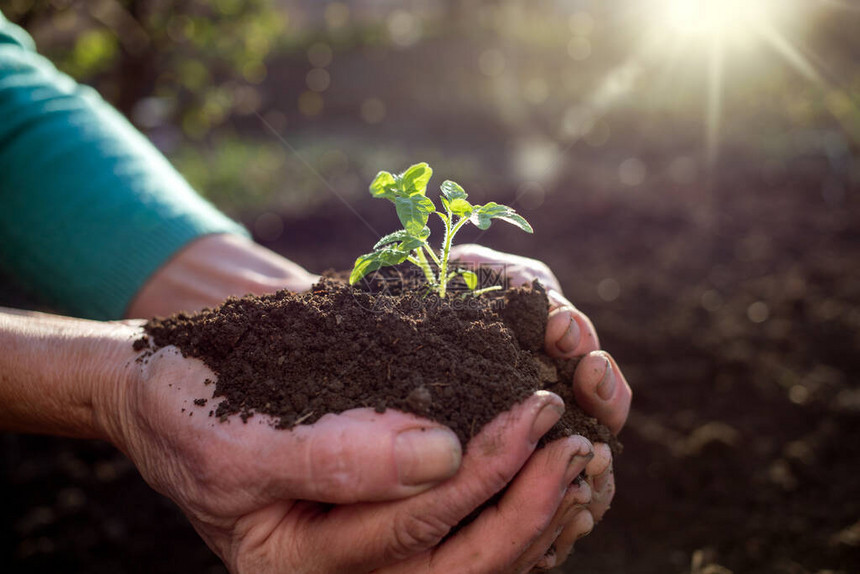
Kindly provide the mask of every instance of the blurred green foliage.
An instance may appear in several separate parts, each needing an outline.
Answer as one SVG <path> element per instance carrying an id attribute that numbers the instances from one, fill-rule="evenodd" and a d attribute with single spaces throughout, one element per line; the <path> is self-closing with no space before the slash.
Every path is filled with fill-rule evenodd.
<path id="1" fill-rule="evenodd" d="M 266 60 L 287 27 L 286 12 L 276 9 L 273 0 L 102 0 L 94 2 L 76 2 L 68 0 L 14 0 L 4 10 L 8 18 L 25 26 L 35 37 L 40 50 L 60 68 L 80 81 L 93 85 L 108 99 L 141 127 L 149 128 L 161 121 L 172 121 L 181 125 L 186 136 L 199 140 L 235 113 L 251 113 L 260 105 L 254 88 L 267 76 Z M 141 116 L 138 106 L 148 98 L 158 98 L 167 103 L 173 117 Z"/>
<path id="2" fill-rule="evenodd" d="M 240 215 L 246 211 L 273 207 L 273 198 L 280 198 L 278 208 L 294 210 L 313 200 L 307 194 L 314 186 L 303 180 L 302 171 L 287 163 L 287 153 L 283 148 L 268 141 L 262 142 L 251 141 L 232 135 L 217 135 L 211 137 L 206 145 L 187 145 L 179 147 L 171 158 L 181 169 L 184 175 L 195 189 L 203 190 L 209 199 L 231 214 Z"/>
<path id="3" fill-rule="evenodd" d="M 720 158 L 742 157 L 772 166 L 810 157 L 821 158 L 842 174 L 860 174 L 860 68 L 857 64 L 859 13 L 828 4 L 791 0 L 774 1 L 764 26 L 727 26 L 716 56 L 714 37 L 679 30 L 666 6 L 685 6 L 684 0 L 355 0 L 8 0 L 2 10 L 34 34 L 41 51 L 78 79 L 93 85 L 144 130 L 201 192 L 232 213 L 269 208 L 286 209 L 362 189 L 380 166 L 406 165 L 418 157 L 445 168 L 446 173 L 474 189 L 525 189 L 535 206 L 553 188 L 591 179 L 619 193 L 644 188 L 650 179 L 662 178 L 683 186 L 702 186 Z"/>
<path id="4" fill-rule="evenodd" d="M 397 145 L 377 143 L 369 147 L 365 141 L 340 135 L 293 138 L 289 149 L 270 139 L 248 139 L 225 130 L 212 135 L 204 145 L 184 145 L 176 149 L 171 158 L 195 189 L 202 190 L 205 196 L 228 213 L 238 217 L 267 210 L 285 213 L 299 213 L 331 200 L 334 194 L 347 201 L 365 198 L 368 184 L 376 174 L 376 165 L 408 165 L 414 153 Z M 446 156 L 437 149 L 423 148 L 415 152 L 432 159 L 445 169 L 473 178 L 479 173 L 479 166 L 467 157 Z M 477 190 L 475 197 L 488 197 L 484 191 Z"/>

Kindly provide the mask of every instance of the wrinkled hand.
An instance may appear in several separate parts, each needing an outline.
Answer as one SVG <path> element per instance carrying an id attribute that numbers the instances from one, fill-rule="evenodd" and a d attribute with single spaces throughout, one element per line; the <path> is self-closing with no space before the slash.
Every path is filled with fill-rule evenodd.
<path id="1" fill-rule="evenodd" d="M 300 292 L 308 290 L 320 278 L 295 263 L 245 237 L 228 234 L 214 234 L 200 237 L 188 244 L 154 272 L 134 297 L 126 312 L 127 318 L 149 318 L 155 316 L 165 316 L 181 311 L 190 312 L 219 305 L 229 296 L 242 296 L 250 293 L 260 295 L 283 289 Z"/>
<path id="2" fill-rule="evenodd" d="M 466 244 L 453 247 L 451 258 L 478 265 L 484 263 L 504 264 L 509 281 L 516 286 L 538 279 L 547 290 L 550 306 L 544 349 L 551 357 L 562 358 L 582 357 L 572 380 L 574 394 L 579 405 L 616 434 L 621 430 L 628 416 L 632 397 L 632 392 L 618 366 L 609 354 L 601 350 L 597 333 L 590 319 L 563 296 L 559 282 L 548 266 L 537 260 L 500 252 L 479 245 Z M 591 499 L 580 511 L 557 512 L 551 521 L 559 536 L 547 545 L 550 551 L 539 563 L 539 568 L 550 568 L 563 562 L 571 552 L 574 542 L 590 532 L 595 522 L 599 521 L 608 509 L 615 492 L 611 453 L 607 444 L 599 443 L 594 446 L 595 458 L 588 464 L 587 471 Z"/>
<path id="3" fill-rule="evenodd" d="M 575 436 L 560 440 L 534 454 L 536 442 L 560 418 L 564 408 L 559 396 L 542 391 L 489 423 L 469 444 L 465 457 L 453 432 L 435 423 L 392 410 L 380 415 L 369 408 L 352 410 L 286 431 L 276 430 L 259 414 L 244 424 L 235 416 L 223 424 L 207 414 L 215 405 L 196 406 L 193 400 L 212 395 L 204 381 L 214 375 L 198 360 L 184 358 L 170 346 L 140 362 L 129 361 L 124 383 L 116 388 L 113 411 L 120 413 L 113 441 L 130 456 L 150 485 L 179 504 L 199 533 L 234 573 L 317 572 L 454 572 L 466 570 L 477 573 L 526 572 L 538 562 L 555 539 L 559 526 L 572 524 L 569 515 L 591 499 L 591 485 L 576 479 L 588 464 L 593 464 L 594 448 L 585 438 Z M 487 508 L 471 523 L 443 541 L 451 528 L 506 485 L 507 489 L 496 505 Z"/>

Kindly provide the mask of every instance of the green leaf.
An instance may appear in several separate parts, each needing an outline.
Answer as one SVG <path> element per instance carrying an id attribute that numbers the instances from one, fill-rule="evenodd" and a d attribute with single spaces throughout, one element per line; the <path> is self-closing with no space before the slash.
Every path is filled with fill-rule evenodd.
<path id="1" fill-rule="evenodd" d="M 392 243 L 396 243 L 401 241 L 412 236 L 405 230 L 399 230 L 392 233 L 386 235 L 381 238 L 374 246 L 374 251 L 388 244 Z"/>
<path id="2" fill-rule="evenodd" d="M 382 265 L 378 258 L 373 257 L 374 254 L 366 254 L 357 258 L 349 278 L 350 285 L 354 285 L 366 275 L 382 266 Z"/>
<path id="3" fill-rule="evenodd" d="M 393 199 L 396 194 L 396 186 L 397 182 L 395 178 L 391 173 L 384 171 L 380 171 L 371 184 L 369 189 L 372 196 L 376 198 L 380 198 Z"/>
<path id="4" fill-rule="evenodd" d="M 441 188 L 442 195 L 448 200 L 465 199 L 469 196 L 462 187 L 454 181 L 447 180 L 442 183 Z"/>
<path id="5" fill-rule="evenodd" d="M 477 287 L 478 279 L 477 274 L 471 271 L 465 270 L 458 270 L 458 272 L 463 278 L 469 290 L 473 290 Z"/>
<path id="6" fill-rule="evenodd" d="M 418 236 L 426 226 L 429 218 L 429 214 L 435 212 L 435 207 L 432 201 L 428 198 L 422 195 L 412 195 L 407 197 L 399 196 L 395 197 L 394 201 L 397 213 L 402 225 L 409 234 L 413 236 Z"/>
<path id="7" fill-rule="evenodd" d="M 533 233 L 533 229 L 531 225 L 521 216 L 511 209 L 507 215 L 501 216 L 496 217 L 496 218 L 516 226 L 522 230 L 528 233 Z"/>
<path id="8" fill-rule="evenodd" d="M 420 248 L 424 245 L 426 240 L 416 237 L 410 237 L 398 244 L 398 249 L 408 253 Z"/>
<path id="9" fill-rule="evenodd" d="M 381 238 L 374 246 L 375 250 L 392 243 L 403 242 L 409 240 L 417 240 L 419 246 L 430 236 L 430 228 L 425 226 L 419 234 L 414 235 L 404 229 L 393 232 Z"/>
<path id="10" fill-rule="evenodd" d="M 422 162 L 411 166 L 403 173 L 399 177 L 400 191 L 407 196 L 422 195 L 426 195 L 426 189 L 433 172 L 427 163 Z"/>
<path id="11" fill-rule="evenodd" d="M 531 225 L 511 208 L 494 202 L 490 202 L 482 206 L 474 206 L 474 210 L 469 220 L 480 229 L 485 230 L 491 225 L 492 219 L 499 219 L 515 225 L 528 233 L 534 233 Z"/>
<path id="12" fill-rule="evenodd" d="M 368 254 L 364 254 L 356 259 L 354 266 L 349 279 L 349 283 L 353 285 L 369 273 L 385 266 L 396 265 L 406 260 L 410 251 L 404 251 L 396 247 L 385 247 Z"/>
<path id="13" fill-rule="evenodd" d="M 449 202 L 448 209 L 455 215 L 463 217 L 470 217 L 474 208 L 468 201 L 462 198 L 456 198 Z"/>

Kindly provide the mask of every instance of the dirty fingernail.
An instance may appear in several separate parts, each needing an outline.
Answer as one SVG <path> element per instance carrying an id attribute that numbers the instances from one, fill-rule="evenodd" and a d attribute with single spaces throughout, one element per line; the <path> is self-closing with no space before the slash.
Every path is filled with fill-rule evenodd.
<path id="1" fill-rule="evenodd" d="M 564 412 L 564 406 L 552 402 L 542 407 L 535 419 L 532 426 L 529 436 L 530 441 L 535 443 L 558 422 Z"/>
<path id="2" fill-rule="evenodd" d="M 581 337 L 581 333 L 579 325 L 572 315 L 569 315 L 569 326 L 560 340 L 556 342 L 556 346 L 561 353 L 566 354 L 573 352 L 579 345 Z"/>
<path id="3" fill-rule="evenodd" d="M 613 369 L 608 358 L 604 357 L 605 365 L 605 371 L 603 376 L 596 389 L 597 395 L 604 400 L 609 400 L 615 392 L 616 382 Z"/>
<path id="4" fill-rule="evenodd" d="M 575 520 L 578 532 L 576 540 L 579 540 L 592 532 L 594 527 L 594 520 L 592 514 L 587 510 L 578 514 Z"/>
<path id="5" fill-rule="evenodd" d="M 548 570 L 554 568 L 556 564 L 557 560 L 557 552 L 554 544 L 550 546 L 550 547 L 544 555 L 534 567 L 535 569 L 542 570 Z"/>
<path id="6" fill-rule="evenodd" d="M 594 453 L 591 452 L 586 455 L 578 454 L 572 457 L 565 472 L 564 481 L 565 488 L 577 477 L 584 471 L 587 465 L 594 457 Z"/>
<path id="7" fill-rule="evenodd" d="M 462 452 L 459 440 L 450 430 L 435 428 L 419 428 L 402 431 L 395 440 L 395 457 L 400 483 L 407 486 L 417 486 L 435 483 L 449 478 L 455 474 L 460 465 Z"/>

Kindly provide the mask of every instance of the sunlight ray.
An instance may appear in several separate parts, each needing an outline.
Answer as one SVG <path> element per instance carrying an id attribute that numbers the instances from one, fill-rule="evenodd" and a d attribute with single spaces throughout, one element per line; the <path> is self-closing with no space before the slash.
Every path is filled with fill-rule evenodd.
<path id="1" fill-rule="evenodd" d="M 806 78 L 813 82 L 818 89 L 822 90 L 825 106 L 830 113 L 840 124 L 845 132 L 854 141 L 860 144 L 860 109 L 846 92 L 826 79 L 823 75 L 816 70 L 812 63 L 783 36 L 779 32 L 768 26 L 762 26 L 760 30 L 763 38 L 767 41 L 775 51 L 785 58 L 787 62 Z"/>
<path id="2" fill-rule="evenodd" d="M 758 30 L 762 38 L 766 40 L 777 52 L 785 58 L 787 62 L 808 79 L 816 83 L 821 84 L 825 83 L 823 78 L 814 67 L 810 61 L 781 34 L 771 26 L 762 23 L 758 26 Z"/>

